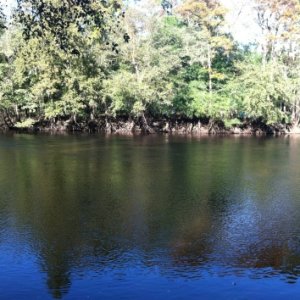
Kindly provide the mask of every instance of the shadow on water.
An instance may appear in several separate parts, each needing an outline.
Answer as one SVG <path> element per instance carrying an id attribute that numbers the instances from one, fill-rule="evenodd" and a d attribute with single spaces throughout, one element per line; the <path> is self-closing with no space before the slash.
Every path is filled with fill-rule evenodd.
<path id="1" fill-rule="evenodd" d="M 199 278 L 208 272 L 218 276 L 234 275 L 255 278 L 279 277 L 290 283 L 295 283 L 300 275 L 300 198 L 299 188 L 300 138 L 190 138 L 165 136 L 145 137 L 55 136 L 12 135 L 0 137 L 0 188 L 2 192 L 0 199 L 0 239 L 4 244 L 9 242 L 7 236 L 10 232 L 22 244 L 29 245 L 30 251 L 37 260 L 41 274 L 46 274 L 48 289 L 54 298 L 61 298 L 68 294 L 74 279 L 85 277 L 88 271 L 99 277 L 105 276 L 106 272 L 125 272 L 131 268 L 153 269 L 158 267 L 160 275 L 167 278 Z M 23 251 L 16 246 L 14 252 Z"/>

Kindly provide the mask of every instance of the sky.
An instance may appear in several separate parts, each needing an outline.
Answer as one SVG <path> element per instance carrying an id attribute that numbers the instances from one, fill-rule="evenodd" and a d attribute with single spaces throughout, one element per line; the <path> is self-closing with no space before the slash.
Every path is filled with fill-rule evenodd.
<path id="1" fill-rule="evenodd" d="M 255 21 L 255 12 L 253 8 L 253 0 L 220 0 L 223 4 L 225 6 L 228 8 L 229 12 L 227 19 L 228 24 L 228 28 L 238 42 L 245 44 L 257 41 L 259 36 L 259 29 Z M 3 5 L 5 13 L 9 15 L 9 13 L 16 4 L 16 0 L 0 0 L 0 5 Z"/>
<path id="2" fill-rule="evenodd" d="M 236 40 L 237 40 L 241 43 L 245 44 L 259 40 L 260 30 L 256 22 L 255 21 L 256 13 L 254 9 L 254 0 L 220 0 L 222 4 L 228 8 L 229 12 L 227 19 L 228 25 L 229 28 Z"/>
<path id="3" fill-rule="evenodd" d="M 12 7 L 15 5 L 16 1 L 17 0 L 0 0 L 0 5 L 4 7 L 4 11 L 5 13 L 9 13 Z"/>

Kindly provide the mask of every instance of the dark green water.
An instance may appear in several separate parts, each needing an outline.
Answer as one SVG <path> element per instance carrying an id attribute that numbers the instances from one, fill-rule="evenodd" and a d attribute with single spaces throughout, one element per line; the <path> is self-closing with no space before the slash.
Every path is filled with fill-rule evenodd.
<path id="1" fill-rule="evenodd" d="M 210 137 L 196 138 L 156 136 L 141 137 L 66 136 L 22 135 L 0 135 L 0 299 L 49 299 L 53 298 L 76 299 L 298 299 L 300 292 L 300 137 L 270 138 L 233 138 Z"/>

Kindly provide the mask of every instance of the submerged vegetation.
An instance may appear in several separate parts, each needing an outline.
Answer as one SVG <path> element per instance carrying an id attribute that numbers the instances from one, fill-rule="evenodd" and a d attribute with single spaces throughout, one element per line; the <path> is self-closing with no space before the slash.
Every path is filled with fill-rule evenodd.
<path id="1" fill-rule="evenodd" d="M 226 22 L 227 9 L 217 0 L 151 1 L 95 1 L 19 0 L 12 19 L 7 21 L 0 11 L 1 48 L 0 53 L 0 122 L 4 128 L 20 128 L 88 130 L 129 131 L 142 130 L 148 132 L 158 131 L 207 132 L 229 131 L 236 132 L 251 132 L 258 130 L 269 132 L 299 132 L 300 110 L 300 7 L 298 0 L 252 0 L 257 12 L 257 22 L 262 32 L 260 41 L 251 45 L 240 45 L 231 35 Z"/>

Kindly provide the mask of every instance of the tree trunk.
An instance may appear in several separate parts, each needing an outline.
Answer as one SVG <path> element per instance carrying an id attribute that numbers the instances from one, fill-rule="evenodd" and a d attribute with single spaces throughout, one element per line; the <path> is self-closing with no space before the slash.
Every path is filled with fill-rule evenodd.
<path id="1" fill-rule="evenodd" d="M 154 131 L 148 124 L 148 122 L 143 112 L 142 116 L 143 128 L 146 133 L 154 133 Z"/>
<path id="2" fill-rule="evenodd" d="M 16 119 L 18 123 L 20 121 L 20 117 L 18 105 L 15 105 L 15 109 Z"/>
<path id="3" fill-rule="evenodd" d="M 209 84 L 209 93 L 212 94 L 212 65 L 211 52 L 211 48 L 209 44 L 208 49 L 208 68 Z"/>

